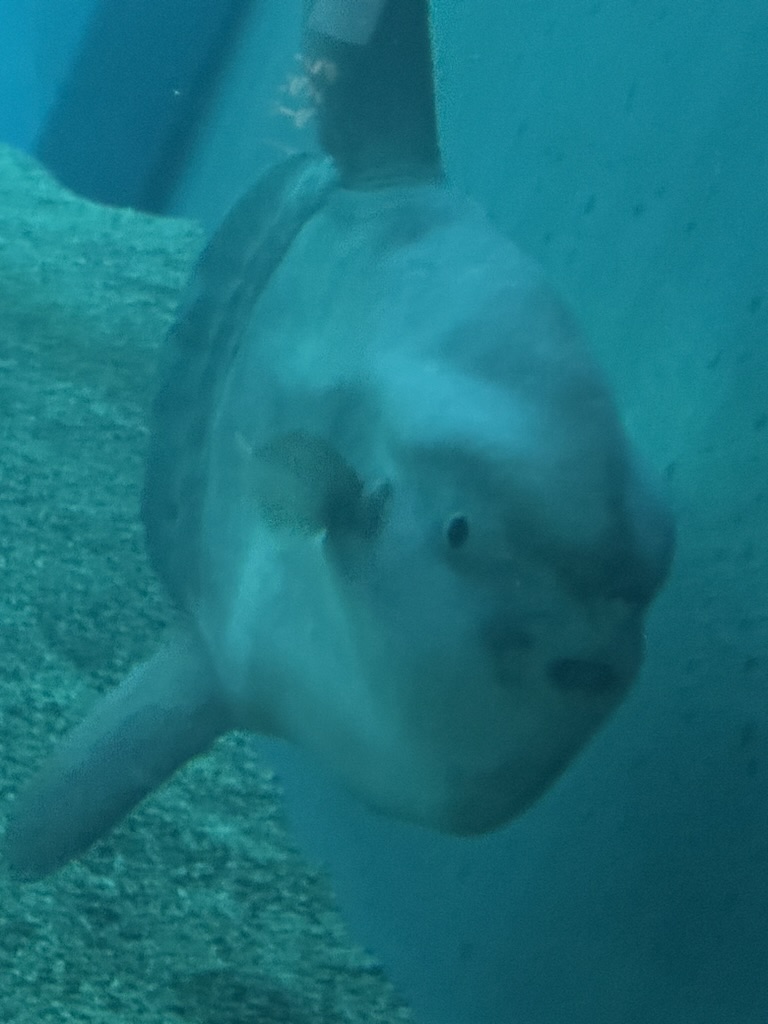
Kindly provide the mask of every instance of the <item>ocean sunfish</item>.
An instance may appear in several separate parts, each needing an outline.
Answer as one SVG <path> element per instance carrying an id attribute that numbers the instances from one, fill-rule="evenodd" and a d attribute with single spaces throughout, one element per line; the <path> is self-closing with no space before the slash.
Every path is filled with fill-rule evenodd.
<path id="1" fill-rule="evenodd" d="M 670 515 L 628 445 L 612 396 L 572 321 L 536 266 L 494 228 L 478 205 L 447 187 L 439 161 L 427 0 L 360 3 L 320 0 L 305 30 L 305 65 L 316 99 L 322 155 L 294 156 L 274 168 L 235 206 L 205 251 L 163 352 L 143 498 L 147 543 L 153 565 L 179 609 L 179 625 L 158 653 L 103 698 L 61 744 L 14 805 L 6 837 L 6 857 L 18 877 L 38 879 L 82 853 L 172 773 L 230 729 L 252 730 L 292 741 L 316 757 L 368 805 L 394 817 L 457 835 L 484 833 L 510 822 L 546 790 L 625 695 L 643 660 L 643 617 L 667 572 L 674 542 Z"/>

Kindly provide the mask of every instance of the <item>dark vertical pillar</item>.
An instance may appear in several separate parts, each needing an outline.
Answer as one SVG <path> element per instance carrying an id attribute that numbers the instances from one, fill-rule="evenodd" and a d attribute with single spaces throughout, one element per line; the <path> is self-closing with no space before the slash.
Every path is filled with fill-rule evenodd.
<path id="1" fill-rule="evenodd" d="M 94 12 L 68 78 L 53 105 L 38 140 L 36 154 L 70 189 L 99 201 L 161 212 L 187 159 L 190 144 L 209 97 L 231 55 L 233 43 L 247 15 L 252 11 L 254 0 L 101 0 Z"/>

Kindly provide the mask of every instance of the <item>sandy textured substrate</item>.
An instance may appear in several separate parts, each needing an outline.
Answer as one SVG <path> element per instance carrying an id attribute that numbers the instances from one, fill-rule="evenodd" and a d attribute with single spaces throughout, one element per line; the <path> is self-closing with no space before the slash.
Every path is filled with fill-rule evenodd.
<path id="1" fill-rule="evenodd" d="M 59 188 L 30 159 L 0 148 L 0 619 L 0 809 L 4 817 L 18 786 L 60 733 L 76 721 L 92 699 L 153 648 L 170 612 L 146 564 L 138 510 L 146 415 L 158 346 L 203 239 L 196 225 L 87 204 Z M 407 1022 L 411 1019 L 372 959 L 353 946 L 336 911 L 328 880 L 301 860 L 283 824 L 278 785 L 245 736 L 222 740 L 212 755 L 189 766 L 85 859 L 43 883 L 22 887 L 0 873 L 0 1020 L 7 1024 L 89 1022 L 112 1024 L 272 1024 Z"/>

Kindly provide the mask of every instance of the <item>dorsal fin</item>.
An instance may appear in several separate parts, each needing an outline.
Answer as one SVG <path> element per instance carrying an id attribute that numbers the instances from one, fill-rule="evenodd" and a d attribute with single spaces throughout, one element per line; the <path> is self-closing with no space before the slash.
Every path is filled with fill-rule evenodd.
<path id="1" fill-rule="evenodd" d="M 428 0 L 317 0 L 307 19 L 304 50 L 307 68 L 319 95 L 318 110 L 320 144 L 336 161 L 345 185 L 353 187 L 402 180 L 434 180 L 442 175 L 436 119 Z"/>

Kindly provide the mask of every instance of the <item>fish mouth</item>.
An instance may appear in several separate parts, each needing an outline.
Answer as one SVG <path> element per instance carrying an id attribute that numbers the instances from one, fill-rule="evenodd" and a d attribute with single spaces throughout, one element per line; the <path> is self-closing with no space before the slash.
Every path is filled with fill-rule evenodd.
<path id="1" fill-rule="evenodd" d="M 565 691 L 582 692 L 598 695 L 607 695 L 623 689 L 626 683 L 624 676 L 614 667 L 603 661 L 578 658 L 556 658 L 548 664 L 546 670 L 547 677 L 557 688 Z"/>

